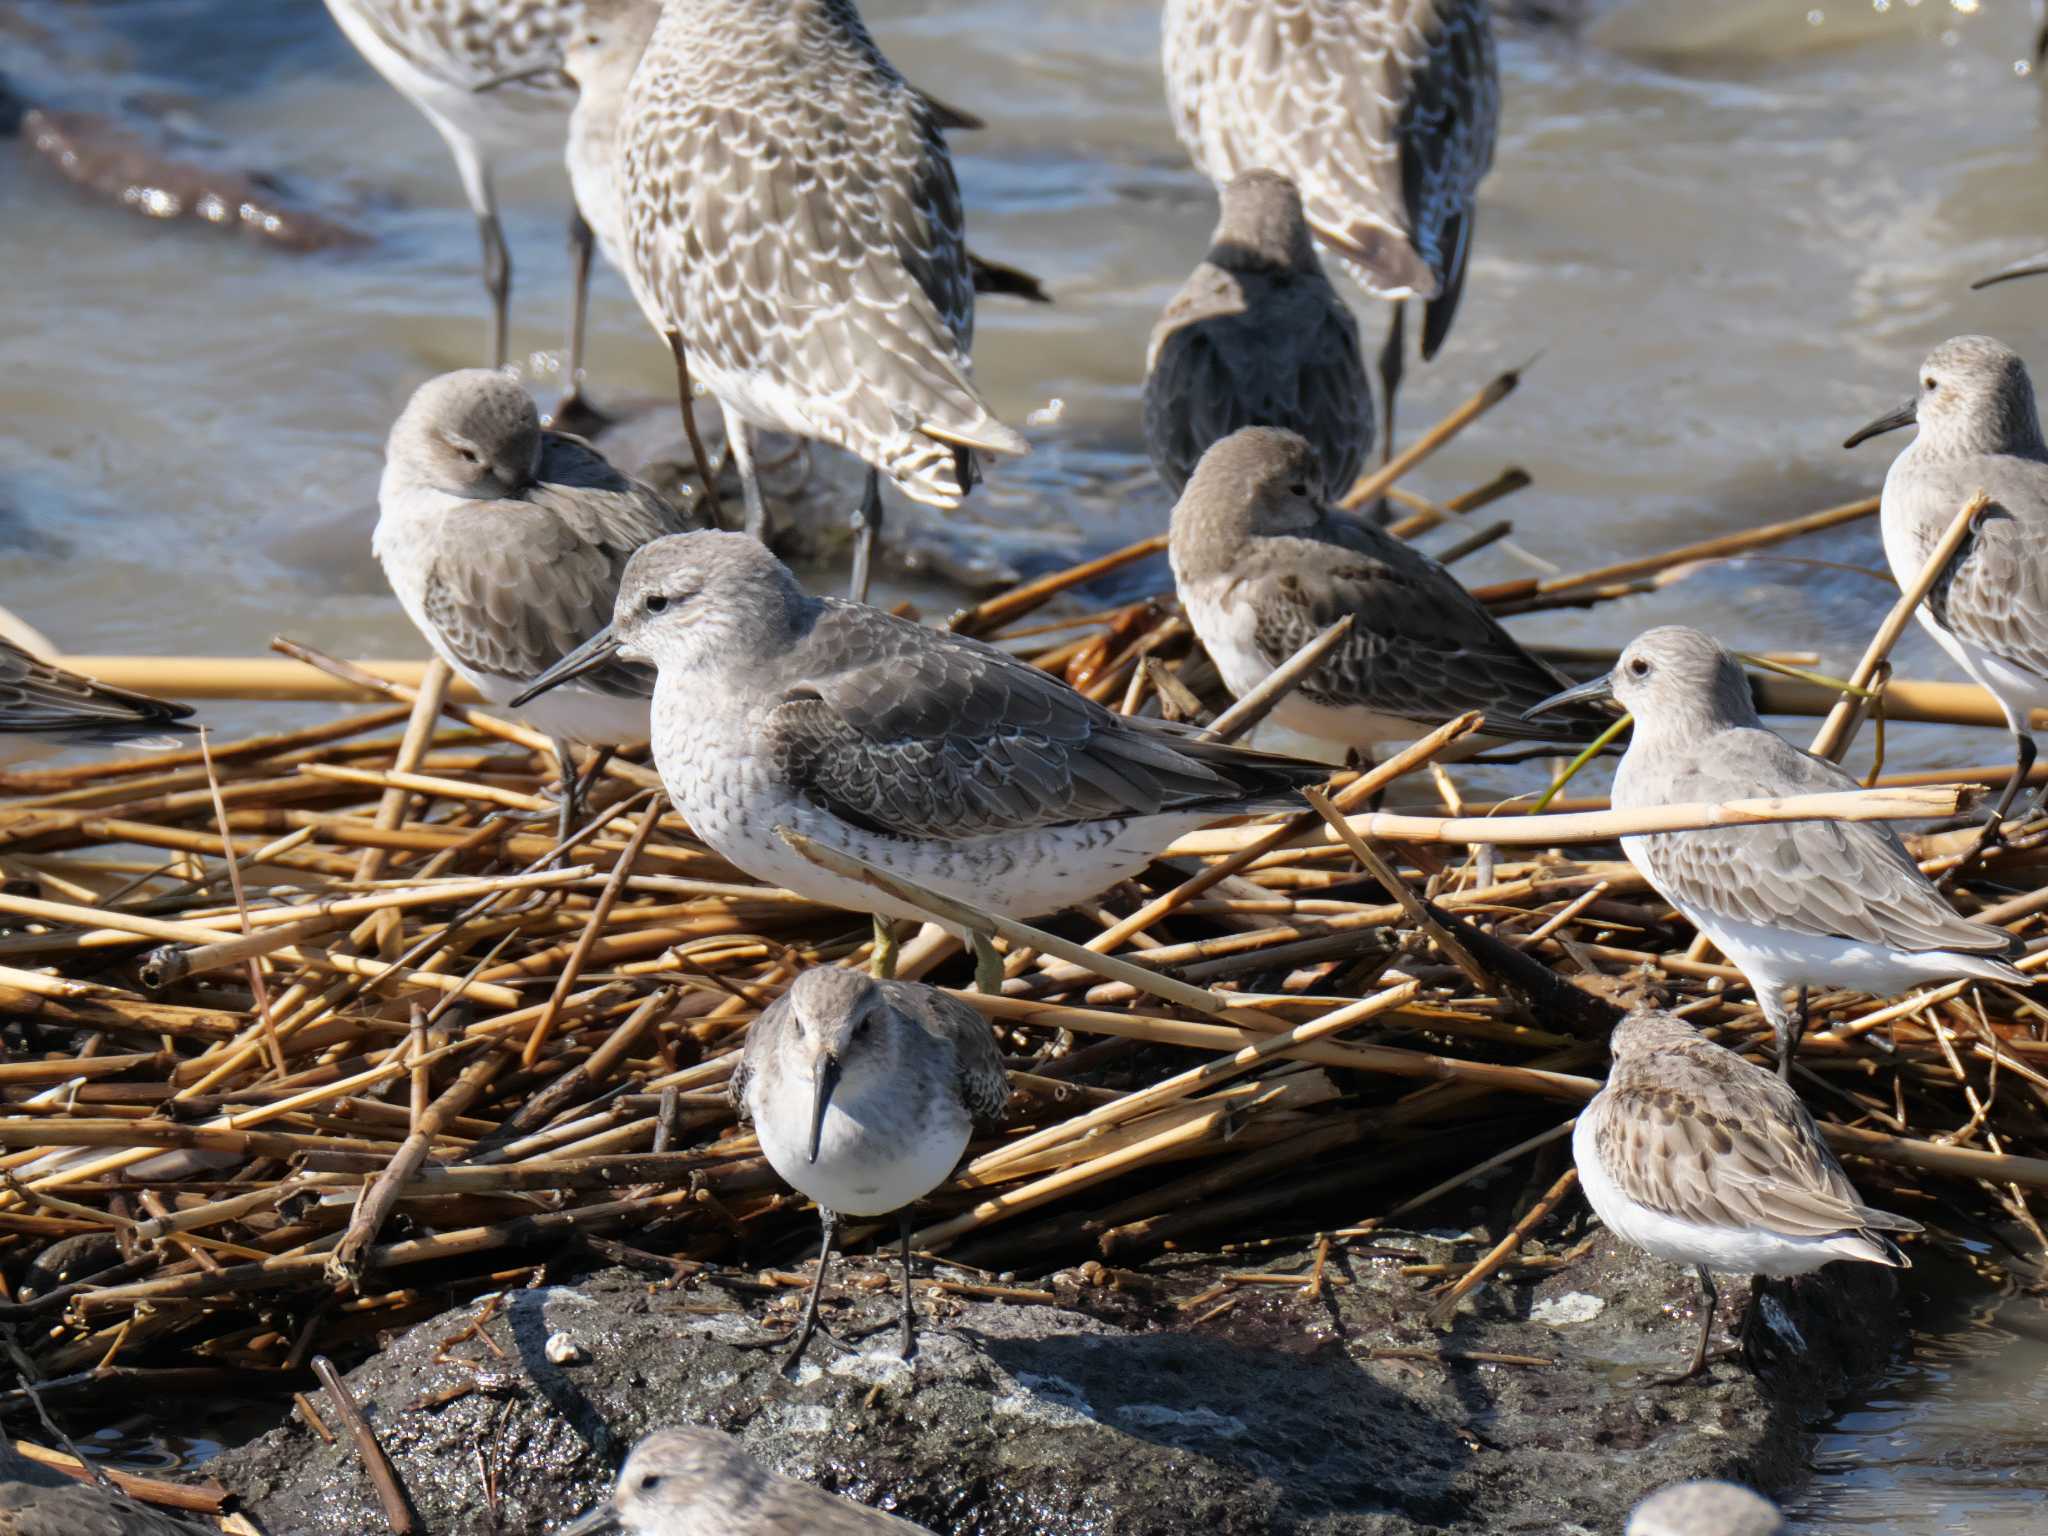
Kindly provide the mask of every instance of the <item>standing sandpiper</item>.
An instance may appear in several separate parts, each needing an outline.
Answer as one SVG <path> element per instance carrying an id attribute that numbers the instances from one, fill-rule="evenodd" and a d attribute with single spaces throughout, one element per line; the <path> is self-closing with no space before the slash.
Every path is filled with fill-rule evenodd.
<path id="1" fill-rule="evenodd" d="M 556 663 L 606 626 L 629 558 L 642 544 L 695 525 L 654 491 L 618 473 L 581 440 L 542 430 L 532 398 L 508 375 L 481 369 L 447 373 L 421 385 L 389 433 L 373 548 L 406 612 L 436 652 L 489 702 L 503 705 L 537 673 Z M 534 726 L 555 738 L 563 772 L 564 835 L 576 779 L 565 743 L 612 744 L 648 736 L 652 669 L 615 660 L 584 673 L 578 684 L 521 711 Z"/>
<path id="2" fill-rule="evenodd" d="M 1881 523 L 1887 561 L 1901 588 L 1913 583 L 1959 511 L 1980 489 L 1992 499 L 1976 517 L 1971 533 L 1915 613 L 1923 627 L 1966 673 L 1996 698 L 2016 743 L 2017 763 L 1970 858 L 1999 841 L 2004 820 L 2037 758 L 2030 712 L 2048 705 L 2048 443 L 2044 443 L 2033 389 L 2025 365 L 2013 351 L 1989 337 L 1963 336 L 1939 345 L 1922 363 L 1914 399 L 1851 435 L 1845 448 L 1901 427 L 1918 424 L 1915 438 L 1893 462 L 1882 490 Z"/>
<path id="3" fill-rule="evenodd" d="M 1166 0 L 1164 46 L 1167 94 L 1177 133 L 1199 171 L 1219 187 L 1245 171 L 1263 166 L 1284 173 L 1299 186 L 1310 226 L 1371 294 L 1394 302 L 1393 321 L 1381 359 L 1382 454 L 1392 455 L 1394 399 L 1403 370 L 1405 300 L 1425 301 L 1421 356 L 1432 359 L 1450 329 L 1465 278 L 1474 230 L 1476 189 L 1491 165 L 1499 113 L 1499 78 L 1487 0 Z"/>
<path id="4" fill-rule="evenodd" d="M 1350 634 L 1278 704 L 1271 718 L 1289 729 L 1369 754 L 1380 741 L 1408 741 L 1469 710 L 1482 710 L 1492 740 L 1590 739 L 1613 721 L 1588 707 L 1552 724 L 1533 726 L 1522 715 L 1566 680 L 1529 654 L 1445 568 L 1397 537 L 1327 505 L 1324 474 L 1309 443 L 1293 432 L 1252 426 L 1209 447 L 1173 510 L 1168 554 L 1184 610 L 1233 694 L 1243 696 L 1339 617 L 1355 619 Z"/>
<path id="5" fill-rule="evenodd" d="M 1633 1510 L 1624 1536 L 1781 1536 L 1786 1529 L 1781 1513 L 1770 1500 L 1743 1485 L 1717 1480 L 1706 1480 L 1668 1486 L 1645 1499 Z"/>
<path id="6" fill-rule="evenodd" d="M 848 449 L 869 466 L 857 514 L 852 595 L 864 597 L 882 510 L 878 477 L 885 471 L 905 494 L 930 506 L 956 507 L 977 478 L 977 453 L 1024 454 L 1028 444 L 989 412 L 970 375 L 974 304 L 958 186 L 942 132 L 950 118 L 895 71 L 871 39 L 851 0 L 669 0 L 631 83 L 618 134 L 629 280 L 645 314 L 679 352 L 679 363 L 720 402 L 745 492 L 748 532 L 766 540 L 769 523 L 752 462 L 750 428 L 769 428 Z"/>
<path id="7" fill-rule="evenodd" d="M 1650 884 L 1745 974 L 1777 1035 L 1779 1074 L 1785 1077 L 1807 1021 L 1808 986 L 1845 988 L 1884 998 L 1921 983 L 1969 977 L 2027 987 L 2030 979 L 2008 962 L 2026 951 L 2023 939 L 1959 915 L 1920 870 L 1895 831 L 1881 822 L 1816 821 L 1762 823 L 1622 838 L 1625 855 Z M 1611 695 L 1633 715 L 1633 732 L 1611 790 L 1614 809 L 1849 791 L 1862 787 L 1841 768 L 1791 745 L 1763 726 L 1742 668 L 1710 635 L 1672 625 L 1647 631 L 1628 647 L 1610 674 L 1564 692 L 1530 712 L 1537 715 L 1560 705 Z M 1799 1008 L 1787 1008 L 1784 993 L 1799 988 Z"/>
<path id="8" fill-rule="evenodd" d="M 989 1025 L 976 1011 L 941 991 L 913 982 L 877 981 L 855 971 L 821 965 L 805 971 L 749 1028 L 743 1059 L 729 1081 L 729 1096 L 743 1119 L 752 1122 L 763 1153 L 781 1178 L 817 1203 L 823 1227 L 818 1267 L 801 1324 L 791 1337 L 770 1341 L 792 1345 L 784 1367 L 799 1360 L 818 1326 L 819 1301 L 841 1216 L 899 1216 L 902 1271 L 901 1351 L 907 1360 L 915 1350 L 909 1207 L 950 1176 L 967 1146 L 975 1120 L 994 1121 L 1008 1100 L 1009 1083 Z"/>
<path id="9" fill-rule="evenodd" d="M 1227 817 L 1298 806 L 1295 788 L 1324 777 L 1325 768 L 1206 740 L 1182 727 L 1113 713 L 1036 667 L 995 647 L 847 600 L 810 597 L 765 546 L 744 535 L 706 531 L 657 541 L 633 556 L 620 587 L 613 624 L 541 675 L 511 702 L 516 706 L 626 655 L 656 665 L 654 756 L 672 800 L 702 842 L 756 879 L 856 912 L 922 920 L 928 915 L 868 883 L 819 868 L 783 840 L 788 829 L 982 910 L 1020 918 L 1052 912 L 1088 898 L 1145 867 L 1179 834 Z M 981 985 L 992 986 L 992 951 L 977 949 Z"/>
<path id="10" fill-rule="evenodd" d="M 1642 1009 L 1625 1017 L 1611 1035 L 1611 1065 L 1605 1085 L 1580 1114 L 1573 1135 L 1574 1158 L 1585 1195 L 1605 1225 L 1618 1236 L 1659 1258 L 1695 1268 L 1705 1301 L 1701 1332 L 1684 1379 L 1703 1371 L 1717 1307 L 1714 1273 L 1782 1278 L 1811 1272 L 1838 1258 L 1907 1268 L 1910 1262 L 1888 1234 L 1918 1232 L 1919 1223 L 1865 1206 L 1791 1086 L 1668 1013 Z"/>
<path id="11" fill-rule="evenodd" d="M 928 1536 L 924 1528 L 766 1470 L 743 1450 L 733 1437 L 712 1429 L 693 1426 L 655 1431 L 642 1438 L 628 1455 L 610 1500 L 561 1530 L 556 1536 L 598 1536 L 611 1531 L 631 1536 L 892 1536 Z"/>
<path id="12" fill-rule="evenodd" d="M 497 210 L 493 163 L 504 152 L 557 145 L 574 95 L 561 69 L 563 46 L 582 9 L 582 0 L 325 0 L 342 32 L 376 71 L 419 109 L 448 145 L 479 227 L 483 253 L 483 281 L 493 309 L 489 358 L 495 368 L 506 364 L 511 262 Z M 592 233 L 582 214 L 573 211 L 569 228 L 573 283 L 567 375 L 572 400 L 579 386 Z"/>
<path id="13" fill-rule="evenodd" d="M 1307 439 L 1323 469 L 1322 494 L 1331 502 L 1341 497 L 1357 478 L 1373 444 L 1372 402 L 1353 315 L 1322 273 L 1295 185 L 1277 172 L 1252 169 L 1222 188 L 1220 217 L 1209 253 L 1165 310 L 1149 341 L 1143 413 L 1147 444 L 1157 473 L 1178 496 L 1205 450 L 1242 427 L 1288 428 Z"/>

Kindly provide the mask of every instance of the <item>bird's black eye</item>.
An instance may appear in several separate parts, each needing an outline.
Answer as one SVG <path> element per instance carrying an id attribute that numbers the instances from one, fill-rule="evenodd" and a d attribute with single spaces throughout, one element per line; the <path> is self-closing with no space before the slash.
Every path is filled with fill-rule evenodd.
<path id="1" fill-rule="evenodd" d="M 664 1479 L 662 1474 L 643 1474 L 638 1482 L 638 1490 L 644 1493 L 653 1491 L 659 1488 Z"/>
<path id="2" fill-rule="evenodd" d="M 458 456 L 466 463 L 474 467 L 482 464 L 481 455 L 471 447 L 458 445 L 455 450 Z"/>
<path id="3" fill-rule="evenodd" d="M 853 1032 L 856 1037 L 864 1037 L 870 1032 L 871 1018 L 864 1015 L 856 1025 Z"/>
<path id="4" fill-rule="evenodd" d="M 1294 483 L 1289 486 L 1290 493 L 1296 496 L 1306 496 L 1308 493 L 1308 488 L 1305 483 Z"/>
<path id="5" fill-rule="evenodd" d="M 1932 392 L 1938 388 L 1937 380 L 1930 375 L 1923 380 L 1923 388 L 1927 391 Z"/>
<path id="6" fill-rule="evenodd" d="M 645 600 L 644 605 L 645 611 L 652 613 L 660 613 L 666 610 L 670 604 L 667 595 L 656 593 L 648 596 Z"/>
<path id="7" fill-rule="evenodd" d="M 1629 661 L 1629 670 L 1632 675 L 1638 677 L 1646 676 L 1650 670 L 1650 665 L 1648 661 L 1640 656 Z"/>

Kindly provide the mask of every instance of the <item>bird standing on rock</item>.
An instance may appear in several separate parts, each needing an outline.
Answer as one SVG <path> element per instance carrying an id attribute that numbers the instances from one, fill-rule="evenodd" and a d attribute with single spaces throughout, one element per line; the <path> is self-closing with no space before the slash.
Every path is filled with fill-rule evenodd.
<path id="1" fill-rule="evenodd" d="M 1208 447 L 1243 427 L 1260 426 L 1293 429 L 1310 443 L 1323 470 L 1322 494 L 1333 503 L 1356 481 L 1373 443 L 1372 403 L 1353 315 L 1323 275 L 1293 182 L 1274 172 L 1253 169 L 1233 179 L 1222 190 L 1220 219 L 1208 254 L 1169 305 L 1152 333 L 1147 360 L 1143 421 L 1154 467 L 1177 497 Z"/>
<path id="2" fill-rule="evenodd" d="M 1849 988 L 1879 998 L 1921 983 L 1971 977 L 2025 987 L 2030 979 L 2009 962 L 2027 950 L 2018 936 L 1959 915 L 1921 871 L 1896 832 L 1884 823 L 1820 820 L 1732 825 L 1621 838 L 1624 853 L 1649 883 L 1746 975 L 1777 1037 L 1779 1073 L 1785 1077 L 1806 1025 L 1808 986 Z M 1529 713 L 1611 696 L 1633 715 L 1633 733 L 1614 778 L 1611 801 L 1615 810 L 1855 791 L 1862 786 L 1837 765 L 1794 747 L 1763 726 L 1742 669 L 1714 638 L 1687 627 L 1669 626 L 1649 630 L 1629 645 L 1610 674 L 1565 691 Z M 1784 1000 L 1788 987 L 1800 992 L 1796 1013 Z"/>
<path id="3" fill-rule="evenodd" d="M 674 804 L 704 844 L 758 880 L 852 911 L 923 921 L 928 914 L 869 883 L 820 868 L 784 840 L 786 829 L 982 910 L 1015 917 L 1037 916 L 1083 901 L 1144 868 L 1179 834 L 1227 817 L 1298 806 L 1297 787 L 1325 777 L 1324 767 L 1207 740 L 1185 727 L 1113 713 L 1032 664 L 980 641 L 913 623 L 861 603 L 806 595 L 788 568 L 751 537 L 710 531 L 657 541 L 633 556 L 620 587 L 613 624 L 537 678 L 512 701 L 517 706 L 625 656 L 657 666 L 653 754 Z M 983 988 L 999 984 L 993 953 L 975 939 Z"/>
<path id="4" fill-rule="evenodd" d="M 1906 405 L 1866 425 L 1845 441 L 1845 448 L 1907 425 L 1918 426 L 1915 438 L 1895 459 L 1885 479 L 1880 514 L 1885 553 L 1895 579 L 1903 589 L 1914 583 L 1957 514 L 1980 490 L 1989 498 L 1962 544 L 1915 612 L 1921 625 L 1965 672 L 1996 698 L 2015 741 L 2017 761 L 1975 848 L 1945 879 L 1950 884 L 1970 861 L 1999 841 L 2005 818 L 2029 775 L 2037 754 L 2030 723 L 2032 710 L 2048 706 L 2048 442 L 2044 442 L 2033 388 L 2023 361 L 2010 349 L 1988 337 L 1964 335 L 1934 348 L 1920 367 L 1915 395 Z"/>
<path id="5" fill-rule="evenodd" d="M 1262 167 L 1285 174 L 1299 187 L 1310 226 L 1367 291 L 1394 304 L 1393 320 L 1381 359 L 1382 453 L 1392 454 L 1394 402 L 1403 370 L 1405 300 L 1425 302 L 1421 357 L 1433 359 L 1451 327 L 1465 281 L 1476 217 L 1476 190 L 1491 165 L 1499 113 L 1499 76 L 1487 0 L 1167 0 L 1164 11 L 1164 59 L 1168 100 L 1177 133 L 1198 170 L 1220 188 L 1245 171 Z"/>
<path id="6" fill-rule="evenodd" d="M 909 1207 L 949 1177 L 965 1151 L 975 1120 L 994 1121 L 1009 1098 L 1009 1083 L 989 1025 L 973 1008 L 936 989 L 913 982 L 877 981 L 855 971 L 822 965 L 805 971 L 749 1028 L 743 1060 L 729 1081 L 729 1097 L 743 1119 L 752 1123 L 766 1159 L 783 1179 L 817 1203 L 822 1225 L 821 1255 L 802 1321 L 792 1336 L 767 1342 L 792 1344 L 784 1368 L 800 1359 L 817 1328 L 819 1301 L 841 1216 L 898 1216 L 902 1267 L 901 1348 L 906 1360 L 915 1352 Z"/>
<path id="7" fill-rule="evenodd" d="M 879 51 L 850 0 L 669 0 L 630 84 L 619 130 L 619 181 L 626 226 L 627 275 L 642 309 L 693 378 L 719 401 L 745 493 L 748 531 L 765 540 L 770 530 L 753 463 L 750 430 L 763 427 L 845 448 L 867 462 L 865 489 L 855 520 L 853 596 L 865 596 L 881 512 L 880 474 L 918 502 L 954 508 L 977 479 L 977 453 L 1023 454 L 1026 441 L 992 415 L 970 376 L 974 305 L 959 191 L 942 131 L 957 118 L 910 86 Z"/>

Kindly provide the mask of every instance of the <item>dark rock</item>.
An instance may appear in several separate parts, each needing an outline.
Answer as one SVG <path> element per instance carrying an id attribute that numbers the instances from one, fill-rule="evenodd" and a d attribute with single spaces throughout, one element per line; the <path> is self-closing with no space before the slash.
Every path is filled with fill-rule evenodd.
<path id="1" fill-rule="evenodd" d="M 1383 1232 L 1371 1246 L 1333 1252 L 1319 1299 L 1294 1286 L 1249 1286 L 1185 1307 L 1223 1272 L 1216 1264 L 1169 1260 L 1143 1275 L 1065 1272 L 1048 1281 L 1059 1307 L 937 1297 L 913 1367 L 893 1357 L 887 1332 L 847 1356 L 820 1345 L 793 1382 L 777 1374 L 775 1354 L 733 1348 L 758 1326 L 714 1290 L 670 1291 L 618 1270 L 509 1296 L 487 1330 L 509 1357 L 502 1362 L 472 1339 L 435 1358 L 476 1312 L 474 1306 L 415 1327 L 349 1377 L 431 1536 L 541 1533 L 599 1500 L 631 1441 L 654 1426 L 695 1421 L 734 1432 L 762 1463 L 953 1536 L 1214 1536 L 1611 1531 L 1646 1490 L 1687 1477 L 1722 1476 L 1782 1490 L 1801 1476 L 1806 1426 L 1832 1398 L 1881 1367 L 1905 1333 L 1890 1272 L 1854 1264 L 1769 1292 L 1753 1371 L 1728 1361 L 1683 1387 L 1650 1385 L 1682 1364 L 1697 1324 L 1692 1277 L 1598 1238 L 1586 1256 L 1533 1284 L 1497 1281 L 1464 1307 L 1447 1336 L 1428 1328 L 1429 1301 L 1403 1263 L 1470 1261 L 1483 1245 Z M 374 1497 L 347 1441 L 328 1447 L 296 1419 L 211 1465 L 269 1529 L 299 1536 L 347 1536 L 381 1527 Z M 834 1323 L 886 1324 L 893 1306 L 888 1276 L 854 1264 Z M 590 1353 L 588 1365 L 550 1365 L 544 1343 L 559 1330 Z M 1541 1366 L 1478 1362 L 1487 1354 L 1543 1358 Z M 1305 1271 L 1298 1254 L 1275 1268 Z"/>

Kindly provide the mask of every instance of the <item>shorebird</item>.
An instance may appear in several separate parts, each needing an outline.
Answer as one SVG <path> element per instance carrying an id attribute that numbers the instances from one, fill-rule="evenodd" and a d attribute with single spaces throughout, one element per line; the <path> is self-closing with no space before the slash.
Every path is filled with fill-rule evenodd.
<path id="1" fill-rule="evenodd" d="M 1242 427 L 1288 428 L 1308 439 L 1322 468 L 1321 492 L 1334 502 L 1355 482 L 1372 446 L 1373 410 L 1354 317 L 1323 274 L 1294 184 L 1276 171 L 1248 170 L 1222 188 L 1220 216 L 1210 250 L 1161 316 L 1149 342 L 1143 423 L 1154 468 L 1178 496 L 1205 450 Z"/>
<path id="2" fill-rule="evenodd" d="M 74 1478 L 25 1457 L 0 1432 L 0 1536 L 201 1536 L 208 1529 L 143 1505 L 126 1496 Z"/>
<path id="3" fill-rule="evenodd" d="M 1326 478 L 1310 444 L 1293 432 L 1252 426 L 1209 447 L 1173 509 L 1168 554 L 1184 610 L 1233 694 L 1241 697 L 1334 621 L 1347 614 L 1356 620 L 1350 633 L 1274 710 L 1272 719 L 1291 730 L 1369 753 L 1378 741 L 1407 741 L 1470 709 L 1485 711 L 1487 735 L 1496 740 L 1590 739 L 1613 721 L 1593 708 L 1575 709 L 1554 725 L 1532 725 L 1522 716 L 1567 680 L 1527 652 L 1445 568 L 1405 542 L 1326 503 Z"/>
<path id="4" fill-rule="evenodd" d="M 869 466 L 857 514 L 852 594 L 864 596 L 882 509 L 878 482 L 883 471 L 914 501 L 954 508 L 977 478 L 977 453 L 1023 454 L 1027 442 L 992 416 L 970 376 L 974 305 L 959 192 L 942 132 L 955 119 L 899 76 L 873 42 L 850 0 L 669 0 L 631 82 L 618 132 L 629 281 L 645 314 L 678 353 L 679 365 L 719 401 L 745 493 L 748 531 L 766 540 L 769 522 L 753 467 L 750 429 L 764 427 L 848 449 Z"/>
<path id="5" fill-rule="evenodd" d="M 1394 401 L 1403 370 L 1405 300 L 1424 301 L 1421 357 L 1432 359 L 1450 330 L 1464 283 L 1474 230 L 1476 189 L 1491 165 L 1499 113 L 1499 80 L 1487 0 L 1165 0 L 1164 57 L 1167 94 L 1177 133 L 1198 170 L 1219 187 L 1248 169 L 1265 167 L 1284 173 L 1299 186 L 1310 226 L 1369 293 L 1394 303 L 1393 320 L 1380 358 L 1383 455 L 1392 453 Z"/>
<path id="6" fill-rule="evenodd" d="M 883 1536 L 926 1532 L 924 1528 L 763 1469 L 730 1435 L 695 1426 L 655 1431 L 639 1441 L 628 1455 L 610 1500 L 558 1532 L 558 1536 L 592 1536 L 615 1531 L 630 1536 Z"/>
<path id="7" fill-rule="evenodd" d="M 1781 1513 L 1769 1499 L 1739 1484 L 1715 1480 L 1706 1480 L 1668 1486 L 1645 1499 L 1633 1510 L 1624 1536 L 1781 1536 L 1786 1529 Z"/>
<path id="8" fill-rule="evenodd" d="M 46 662 L 12 640 L 0 636 L 0 735 L 9 739 L 0 749 L 0 760 L 18 761 L 50 749 L 71 745 L 145 747 L 170 744 L 154 739 L 164 732 L 185 733 L 195 728 L 181 723 L 194 713 L 188 706 L 109 686 Z"/>
<path id="9" fill-rule="evenodd" d="M 902 1271 L 901 1349 L 906 1360 L 915 1352 L 909 1208 L 950 1176 L 967 1146 L 975 1120 L 996 1120 L 1009 1098 L 1009 1083 L 988 1022 L 971 1008 L 943 992 L 914 982 L 878 981 L 851 970 L 821 965 L 805 971 L 749 1028 L 742 1061 L 729 1080 L 728 1095 L 743 1121 L 752 1122 L 763 1153 L 778 1175 L 817 1204 L 822 1226 L 822 1251 L 801 1324 L 793 1334 L 767 1342 L 792 1345 L 784 1369 L 799 1360 L 818 1326 L 819 1301 L 841 1216 L 898 1216 Z"/>
<path id="10" fill-rule="evenodd" d="M 506 362 L 512 264 L 498 214 L 493 168 L 501 154 L 558 144 L 574 94 L 561 70 L 563 46 L 582 9 L 582 0 L 325 0 L 342 32 L 371 66 L 423 114 L 448 146 L 480 230 L 483 282 L 492 307 L 489 357 L 494 368 Z M 573 286 L 565 400 L 573 401 L 580 383 L 592 231 L 582 214 L 572 210 L 569 228 Z"/>
<path id="11" fill-rule="evenodd" d="M 2030 727 L 2031 711 L 2048 705 L 2048 453 L 2028 372 L 2018 355 L 1992 338 L 1964 335 L 1937 346 L 1920 366 L 1916 394 L 1903 406 L 1850 435 L 1844 447 L 1911 424 L 1919 430 L 1888 470 L 1881 501 L 1881 527 L 1888 564 L 1901 587 L 1912 584 L 1961 508 L 1980 490 L 1990 497 L 1962 547 L 1916 611 L 1920 623 L 1961 669 L 1996 698 L 2014 738 L 2017 761 L 1975 848 L 1949 879 L 2000 839 L 2003 822 L 2035 762 L 2037 751 Z"/>
<path id="12" fill-rule="evenodd" d="M 1924 982 L 1974 978 L 2025 987 L 2030 980 L 2008 962 L 2026 951 L 2017 935 L 1959 916 L 1921 871 L 1894 830 L 1877 822 L 1806 821 L 1720 827 L 1622 838 L 1623 852 L 1650 884 L 1744 973 L 1777 1036 L 1779 1074 L 1785 1077 L 1807 1022 L 1807 987 L 1843 987 L 1881 998 Z M 1838 766 L 1798 749 L 1763 727 L 1742 669 L 1715 639 L 1694 629 L 1672 626 L 1648 630 L 1627 648 L 1610 674 L 1560 693 L 1529 713 L 1610 695 L 1634 716 L 1631 740 L 1614 777 L 1611 802 L 1615 810 L 1855 790 L 1861 786 Z M 1791 986 L 1800 990 L 1796 1014 L 1783 995 Z"/>
<path id="13" fill-rule="evenodd" d="M 620 474 L 580 440 L 541 429 L 535 404 L 518 383 L 503 373 L 478 369 L 442 374 L 419 387 L 389 433 L 373 547 L 405 611 L 438 655 L 492 704 L 505 704 L 531 679 L 606 626 L 630 555 L 645 543 L 695 524 L 651 489 Z M 613 744 L 647 737 L 653 669 L 612 659 L 583 673 L 577 684 L 520 711 L 533 726 L 555 738 L 563 776 L 563 834 L 567 834 L 576 776 L 566 743 Z"/>
<path id="14" fill-rule="evenodd" d="M 860 602 L 806 596 L 789 569 L 748 535 L 707 532 L 658 540 L 632 557 L 620 587 L 613 624 L 534 680 L 513 702 L 515 706 L 628 655 L 658 667 L 652 746 L 666 789 L 700 841 L 752 877 L 851 911 L 922 920 L 927 914 L 870 884 L 821 869 L 783 840 L 786 828 L 985 911 L 1018 917 L 1046 914 L 1090 897 L 1143 868 L 1178 834 L 1220 819 L 1298 804 L 1293 790 L 1323 777 L 1326 768 L 1205 740 L 1182 727 L 1114 714 L 1033 665 L 985 643 L 904 620 Z M 992 988 L 991 953 L 977 941 L 978 980 Z"/>
<path id="15" fill-rule="evenodd" d="M 1921 1231 L 1919 1223 L 1864 1205 L 1809 1113 L 1789 1085 L 1665 1011 L 1639 1010 L 1621 1020 L 1610 1039 L 1611 1064 L 1605 1084 L 1581 1112 L 1573 1136 L 1573 1156 L 1587 1200 L 1611 1232 L 1656 1257 L 1695 1268 L 1705 1303 L 1699 1340 L 1683 1380 L 1704 1370 L 1717 1307 L 1714 1273 L 1782 1278 L 1807 1273 L 1839 1258 L 1909 1268 L 1910 1262 L 1889 1234 Z"/>

